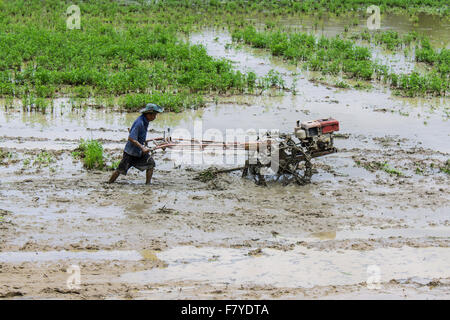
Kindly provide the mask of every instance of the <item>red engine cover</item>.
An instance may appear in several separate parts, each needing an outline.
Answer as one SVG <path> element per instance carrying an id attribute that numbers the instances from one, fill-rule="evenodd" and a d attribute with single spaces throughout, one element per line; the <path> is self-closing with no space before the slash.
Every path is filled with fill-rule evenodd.
<path id="1" fill-rule="evenodd" d="M 320 124 L 320 126 L 322 129 L 322 133 L 324 134 L 336 131 L 339 131 L 339 123 L 337 120 L 330 118 L 329 119 L 325 119 L 317 120 Z"/>

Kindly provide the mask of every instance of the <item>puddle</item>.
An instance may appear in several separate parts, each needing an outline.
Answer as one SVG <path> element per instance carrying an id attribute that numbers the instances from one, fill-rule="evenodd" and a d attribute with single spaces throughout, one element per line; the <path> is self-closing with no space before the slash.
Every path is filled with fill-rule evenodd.
<path id="1" fill-rule="evenodd" d="M 376 265 L 380 270 L 381 282 L 386 282 L 392 279 L 407 279 L 413 277 L 419 277 L 428 279 L 450 277 L 450 248 L 412 248 L 406 247 L 400 248 L 378 249 L 371 251 L 342 250 L 335 252 L 327 252 L 307 249 L 299 247 L 287 252 L 270 249 L 262 249 L 262 255 L 254 257 L 247 254 L 248 250 L 221 248 L 199 248 L 188 246 L 174 248 L 158 254 L 158 258 L 167 263 L 168 267 L 164 269 L 154 269 L 146 271 L 123 274 L 120 278 L 120 282 L 145 283 L 158 283 L 182 281 L 199 281 L 214 284 L 225 283 L 233 285 L 247 284 L 260 285 L 267 285 L 279 287 L 299 287 L 310 288 L 316 286 L 339 285 L 347 285 L 365 283 L 369 275 L 367 271 L 369 266 Z"/>
<path id="2" fill-rule="evenodd" d="M 143 257 L 138 251 L 108 251 L 104 250 L 94 251 L 64 251 L 32 252 L 0 252 L 0 262 L 5 263 L 39 262 L 44 262 L 64 260 L 77 261 L 91 260 L 94 261 L 100 260 L 123 261 L 138 261 L 143 259 Z"/>

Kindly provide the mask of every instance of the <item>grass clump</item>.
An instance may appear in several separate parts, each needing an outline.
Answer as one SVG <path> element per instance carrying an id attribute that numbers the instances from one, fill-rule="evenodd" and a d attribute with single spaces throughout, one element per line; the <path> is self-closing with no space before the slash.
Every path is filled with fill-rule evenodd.
<path id="1" fill-rule="evenodd" d="M 391 31 L 387 31 L 383 32 L 379 32 L 375 33 L 374 37 L 377 44 L 383 44 L 386 48 L 390 50 L 394 50 L 402 44 L 402 40 L 398 33 L 399 32 Z"/>
<path id="2" fill-rule="evenodd" d="M 390 86 L 401 94 L 412 97 L 417 96 L 422 96 L 427 94 L 431 94 L 439 96 L 446 96 L 450 86 L 448 75 L 439 74 L 435 71 L 430 72 L 422 75 L 417 72 L 413 72 L 409 74 L 396 74 L 392 73 L 387 75 L 387 77 L 390 81 Z"/>
<path id="3" fill-rule="evenodd" d="M 215 179 L 217 176 L 217 170 L 215 167 L 211 167 L 204 170 L 197 174 L 197 176 L 193 179 L 203 182 L 208 182 Z"/>
<path id="4" fill-rule="evenodd" d="M 386 172 L 391 175 L 402 176 L 404 176 L 404 173 L 397 169 L 390 166 L 389 164 L 385 163 L 380 163 L 377 165 L 381 168 L 380 169 Z"/>
<path id="5" fill-rule="evenodd" d="M 443 76 L 447 77 L 447 81 L 449 76 L 450 70 L 450 50 L 445 48 L 438 50 L 433 49 L 428 39 L 424 38 L 416 49 L 416 61 L 420 62 L 424 62 L 432 66 L 439 73 Z"/>
<path id="6" fill-rule="evenodd" d="M 43 166 L 43 167 L 47 167 L 52 163 L 56 161 L 53 156 L 49 153 L 45 151 L 42 151 L 34 158 L 33 165 L 36 165 L 40 167 Z"/>
<path id="7" fill-rule="evenodd" d="M 84 166 L 88 169 L 98 169 L 103 170 L 105 163 L 103 153 L 103 146 L 99 141 L 91 139 L 92 140 L 87 140 L 81 139 L 80 143 L 77 149 L 73 153 L 72 151 L 72 156 L 76 158 L 82 159 Z"/>

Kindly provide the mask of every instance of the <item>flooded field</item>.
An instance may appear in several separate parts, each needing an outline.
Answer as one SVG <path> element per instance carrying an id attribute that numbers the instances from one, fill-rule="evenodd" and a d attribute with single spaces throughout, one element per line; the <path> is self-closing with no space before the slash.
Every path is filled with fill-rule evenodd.
<path id="1" fill-rule="evenodd" d="M 391 30 L 401 33 L 406 33 L 412 31 L 428 34 L 435 45 L 442 46 L 448 46 L 450 39 L 449 35 L 450 25 L 445 19 L 440 19 L 439 17 L 426 14 L 419 14 L 418 21 L 414 22 L 406 15 L 402 14 L 387 13 L 382 15 L 380 19 L 380 30 L 385 31 Z M 330 36 L 335 36 L 345 32 L 345 27 L 349 25 L 349 21 L 341 18 L 331 17 L 318 20 L 312 17 L 306 17 L 299 19 L 280 19 L 280 23 L 299 31 L 313 32 L 319 35 Z M 350 31 L 362 31 L 367 30 L 367 19 L 360 16 L 352 26 Z"/>
<path id="2" fill-rule="evenodd" d="M 178 113 L 164 113 L 150 124 L 149 138 L 159 136 L 167 129 L 184 128 L 193 133 L 200 125 L 202 130 L 217 129 L 225 135 L 226 129 L 278 129 L 282 132 L 292 132 L 296 122 L 332 116 L 340 121 L 341 130 L 335 141 L 338 153 L 315 159 L 312 183 L 306 186 L 284 185 L 270 180 L 267 187 L 258 186 L 249 178 L 241 178 L 239 172 L 222 174 L 210 182 L 201 182 L 194 179 L 200 171 L 210 166 L 208 158 L 196 165 L 174 163 L 171 151 L 155 153 L 157 165 L 151 187 L 144 185 L 144 174 L 132 169 L 126 177 L 120 176 L 116 184 L 106 184 L 111 171 L 87 170 L 71 154 L 82 139 L 96 139 L 102 142 L 109 161 L 120 159 L 130 126 L 138 114 L 91 108 L 72 110 L 68 98 L 55 99 L 53 109 L 44 113 L 24 111 L 20 108 L 2 109 L 0 113 L 0 143 L 3 152 L 9 153 L 0 166 L 0 298 L 129 299 L 193 298 L 198 299 L 232 298 L 253 299 L 354 298 L 450 299 L 450 180 L 448 172 L 450 148 L 449 97 L 405 98 L 393 96 L 389 90 L 380 86 L 367 90 L 342 89 L 313 81 L 314 74 L 285 63 L 260 50 L 226 45 L 232 42 L 229 32 L 208 29 L 188 37 L 192 43 L 205 45 L 210 56 L 231 59 L 236 69 L 263 75 L 273 68 L 282 74 L 288 88 L 296 81 L 297 94 L 288 91 L 259 95 L 223 95 L 209 98 L 206 108 Z M 80 267 L 79 288 L 67 288 L 68 268 L 73 265 Z M 387 19 L 397 31 L 409 30 L 408 21 Z M 432 31 L 433 40 L 448 42 L 448 32 Z M 373 169 L 372 163 L 386 163 L 396 171 Z M 335 24 L 322 30 L 332 35 L 342 26 Z M 42 149 L 51 155 L 50 161 L 39 160 Z M 408 62 L 401 60 L 394 63 L 402 68 L 409 68 Z M 240 166 L 242 162 L 236 161 L 225 166 Z M 426 21 L 419 28 L 431 28 Z M 379 51 L 380 59 L 389 59 Z"/>

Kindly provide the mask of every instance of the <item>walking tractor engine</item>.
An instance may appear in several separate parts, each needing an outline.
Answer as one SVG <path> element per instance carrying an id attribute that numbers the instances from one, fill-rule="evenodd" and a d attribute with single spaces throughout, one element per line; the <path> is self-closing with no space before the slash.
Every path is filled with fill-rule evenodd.
<path id="1" fill-rule="evenodd" d="M 264 176 L 267 171 L 267 167 L 273 166 L 273 161 L 278 161 L 276 171 L 277 180 L 282 176 L 285 184 L 289 184 L 292 180 L 301 185 L 309 184 L 313 173 L 311 159 L 333 153 L 337 152 L 334 144 L 333 133 L 339 130 L 339 122 L 332 118 L 310 121 L 301 122 L 297 121 L 293 134 L 286 133 L 280 134 L 277 140 L 278 144 L 278 157 L 271 157 L 270 163 L 263 164 L 258 160 L 254 161 L 247 160 L 243 171 L 243 176 L 251 173 L 254 177 L 256 183 L 266 185 Z M 268 139 L 270 142 L 270 135 Z"/>
<path id="2" fill-rule="evenodd" d="M 329 118 L 330 119 L 325 119 L 303 122 L 297 121 L 297 126 L 294 131 L 296 137 L 306 146 L 313 152 L 333 150 L 333 152 L 337 152 L 333 146 L 333 132 L 339 131 L 339 123 L 337 120 Z"/>

